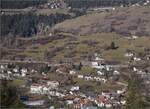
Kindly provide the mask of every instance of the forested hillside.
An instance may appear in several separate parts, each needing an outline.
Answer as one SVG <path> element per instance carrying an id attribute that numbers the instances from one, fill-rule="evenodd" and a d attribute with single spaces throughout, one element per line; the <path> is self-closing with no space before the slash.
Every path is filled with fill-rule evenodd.
<path id="1" fill-rule="evenodd" d="M 47 2 L 47 0 L 1 0 L 1 8 L 15 9 L 18 8 L 16 9 L 20 8 L 18 9 L 25 8 L 32 6 L 36 6 Z"/>
<path id="2" fill-rule="evenodd" d="M 29 37 L 33 35 L 38 33 L 38 31 L 42 30 L 42 27 L 41 28 L 38 26 L 42 25 L 41 26 L 43 25 L 43 27 L 49 27 L 66 19 L 69 19 L 70 17 L 70 15 L 62 14 L 57 14 L 59 13 L 48 15 L 39 15 L 33 14 L 27 13 L 29 14 L 23 14 L 7 15 L 2 15 L 0 16 L 1 18 L 1 28 L 2 26 L 1 30 L 1 34 L 2 36 L 6 35 L 10 33 L 15 36 L 18 35 L 20 35 L 22 37 Z"/>

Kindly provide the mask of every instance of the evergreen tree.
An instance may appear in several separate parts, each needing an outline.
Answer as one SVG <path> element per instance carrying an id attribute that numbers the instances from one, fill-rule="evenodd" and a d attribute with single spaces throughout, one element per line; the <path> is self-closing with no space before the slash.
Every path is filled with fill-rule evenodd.
<path id="1" fill-rule="evenodd" d="M 140 84 L 140 80 L 134 79 L 130 80 L 128 82 L 128 91 L 126 99 L 127 100 L 126 109 L 144 109 L 146 106 L 145 98 L 142 96 L 141 92 L 141 88 L 142 88 Z"/>
<path id="2" fill-rule="evenodd" d="M 113 49 L 117 49 L 119 47 L 117 46 L 116 46 L 115 42 L 111 42 L 110 48 Z"/>

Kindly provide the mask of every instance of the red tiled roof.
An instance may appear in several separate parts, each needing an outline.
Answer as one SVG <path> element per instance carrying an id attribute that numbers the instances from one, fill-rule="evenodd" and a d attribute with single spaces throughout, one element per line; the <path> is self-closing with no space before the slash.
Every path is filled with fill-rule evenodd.
<path id="1" fill-rule="evenodd" d="M 81 99 L 80 98 L 79 103 L 83 105 L 88 104 L 91 102 L 89 99 Z"/>
<path id="2" fill-rule="evenodd" d="M 112 102 L 104 96 L 99 96 L 97 99 L 98 102 L 103 102 L 105 104 L 111 104 Z"/>
<path id="3" fill-rule="evenodd" d="M 49 78 L 47 77 L 41 77 L 41 79 L 45 80 L 49 80 Z"/>

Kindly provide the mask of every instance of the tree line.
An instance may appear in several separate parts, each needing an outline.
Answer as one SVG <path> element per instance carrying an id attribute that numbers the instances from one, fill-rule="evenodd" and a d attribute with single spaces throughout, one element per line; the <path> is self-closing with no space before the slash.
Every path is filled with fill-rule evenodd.
<path id="1" fill-rule="evenodd" d="M 1 0 L 1 8 L 15 9 L 20 9 L 29 7 L 33 6 L 37 6 L 41 4 L 47 3 L 47 0 Z"/>
<path id="2" fill-rule="evenodd" d="M 37 34 L 38 30 L 38 25 L 42 23 L 47 26 L 51 26 L 50 27 L 57 23 L 58 23 L 65 20 L 66 19 L 72 18 L 71 17 L 70 15 L 55 13 L 57 14 L 45 15 L 38 15 L 29 13 L 27 14 L 23 14 L 7 15 L 0 15 L 1 21 L 1 36 L 5 36 L 9 34 L 10 33 L 14 36 L 18 35 L 22 37 L 29 37 L 35 34 Z"/>
<path id="3" fill-rule="evenodd" d="M 19 98 L 18 91 L 17 92 L 17 87 L 14 83 L 13 85 L 12 82 L 13 81 L 1 80 L 0 93 L 1 93 L 0 96 L 0 107 L 1 109 L 12 108 L 25 108 L 25 105 L 22 104 Z"/>

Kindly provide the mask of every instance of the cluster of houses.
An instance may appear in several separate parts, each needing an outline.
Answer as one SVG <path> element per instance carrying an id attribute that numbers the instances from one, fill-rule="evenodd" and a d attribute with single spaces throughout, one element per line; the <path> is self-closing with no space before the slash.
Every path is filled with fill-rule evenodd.
<path id="1" fill-rule="evenodd" d="M 35 83 L 30 86 L 30 92 L 34 94 L 47 94 L 49 90 L 53 90 L 58 88 L 59 83 L 56 81 L 47 81 L 47 83 L 45 84 L 35 84 Z"/>
<path id="2" fill-rule="evenodd" d="M 26 77 L 26 76 L 28 72 L 29 71 L 25 68 L 13 67 L 15 68 L 9 68 L 8 64 L 3 64 L 1 65 L 0 66 L 0 72 L 1 72 L 0 76 L 1 74 L 0 78 L 3 79 L 11 80 L 13 77 Z"/>
<path id="3" fill-rule="evenodd" d="M 31 75 L 31 73 L 33 78 L 35 74 L 36 74 L 40 72 L 40 76 L 38 80 L 33 82 L 33 81 L 28 84 L 28 94 L 32 94 L 37 96 L 46 95 L 50 101 L 53 100 L 60 101 L 64 102 L 67 107 L 78 109 L 91 108 L 91 107 L 96 109 L 99 108 L 113 108 L 111 107 L 119 108 L 125 105 L 126 103 L 125 97 L 124 97 L 127 90 L 127 85 L 123 85 L 120 89 L 105 91 L 103 89 L 103 91 L 99 93 L 91 92 L 89 93 L 82 90 L 82 86 L 74 84 L 68 85 L 63 88 L 61 87 L 62 83 L 59 82 L 61 81 L 52 81 L 49 79 L 47 74 L 43 71 L 42 72 L 34 69 L 22 67 L 18 67 L 17 65 L 1 64 L 0 67 L 0 79 L 5 79 L 12 80 L 16 78 L 25 79 L 29 80 L 32 78 L 28 75 Z M 82 62 L 82 67 L 89 67 L 96 70 L 93 71 L 95 72 L 88 73 L 75 69 L 71 69 L 69 68 L 64 70 L 64 69 L 62 64 L 55 64 L 56 70 L 55 68 L 55 73 L 57 73 L 61 75 L 68 75 L 73 77 L 74 78 L 82 79 L 82 80 L 90 82 L 99 82 L 103 84 L 107 84 L 107 80 L 108 82 L 113 79 L 111 78 L 121 77 L 121 72 L 120 67 L 116 66 L 119 64 L 109 64 L 104 60 L 100 54 L 96 53 L 95 53 L 92 59 L 88 64 L 83 64 Z M 143 57 L 138 56 L 137 54 L 132 51 L 128 51 L 123 55 L 126 57 L 132 59 L 133 62 L 137 64 L 131 67 L 127 66 L 126 68 L 131 71 L 134 72 L 142 78 L 144 79 L 144 80 L 143 84 L 150 85 L 150 69 L 148 64 L 147 64 L 145 69 L 144 70 L 143 65 L 137 65 L 142 63 L 142 61 L 149 63 L 149 61 L 150 57 L 149 52 Z M 31 106 L 39 106 L 44 105 L 45 101 L 44 99 L 30 100 L 23 98 L 22 102 L 26 105 Z M 48 66 L 52 67 L 52 64 L 48 64 Z M 117 78 L 117 80 L 115 79 L 116 82 L 119 82 Z"/>
<path id="4" fill-rule="evenodd" d="M 87 81 L 93 81 L 106 83 L 107 80 L 104 78 L 94 76 L 96 77 L 89 76 L 79 75 L 78 74 L 78 78 L 83 79 Z"/>
<path id="5" fill-rule="evenodd" d="M 116 97 L 115 99 L 116 95 L 118 97 L 125 93 L 126 89 L 126 87 L 125 87 L 121 90 L 117 90 L 117 91 L 112 93 L 110 92 L 106 94 L 106 92 L 102 92 L 102 94 L 100 95 L 95 94 L 95 97 L 91 96 L 87 94 L 87 95 L 83 93 L 81 94 L 82 91 L 80 90 L 80 86 L 73 86 L 68 90 L 66 91 L 69 93 L 61 93 L 59 97 L 63 98 L 64 101 L 65 99 L 66 104 L 70 106 L 73 106 L 73 108 L 81 108 L 86 106 L 87 107 L 92 106 L 93 103 L 96 104 L 97 107 L 103 107 L 110 108 L 114 106 L 118 106 L 125 105 L 126 101 L 125 100 L 121 98 L 119 102 L 119 99 L 117 102 Z M 94 68 L 97 69 L 95 73 L 91 73 L 90 75 L 86 75 L 86 72 L 82 73 L 82 74 L 77 71 L 73 70 L 71 70 L 67 73 L 69 74 L 78 78 L 78 79 L 82 79 L 86 81 L 90 81 L 92 82 L 94 81 L 99 82 L 106 83 L 108 79 L 105 78 L 105 73 L 108 72 L 112 73 L 112 75 L 119 76 L 120 74 L 120 72 L 119 71 L 114 69 L 111 65 L 100 65 L 99 63 L 103 62 L 105 60 L 101 58 L 101 56 L 96 53 L 94 56 L 94 60 L 91 62 L 90 63 L 88 67 Z M 59 69 L 56 69 L 56 72 L 61 74 L 66 73 L 61 68 L 57 68 Z M 80 93 L 76 93 L 79 92 L 81 92 Z M 53 93 L 54 94 L 57 92 Z M 115 97 L 113 97 L 114 95 Z M 116 100 L 113 100 L 114 99 Z"/>
<path id="6" fill-rule="evenodd" d="M 73 86 L 68 90 L 63 92 L 59 92 L 59 90 L 52 90 L 51 87 L 48 91 L 48 89 L 43 92 L 41 92 L 41 88 L 40 90 L 38 85 L 38 87 L 34 85 L 34 87 L 33 88 L 33 84 L 30 89 L 31 92 L 29 93 L 43 94 L 47 94 L 50 100 L 54 97 L 57 97 L 57 100 L 63 101 L 67 104 L 66 105 L 76 109 L 79 109 L 86 106 L 87 107 L 93 106 L 94 103 L 97 107 L 105 108 L 104 107 L 106 108 L 117 107 L 124 105 L 125 105 L 126 102 L 124 98 L 123 97 L 126 91 L 126 89 L 118 90 L 116 92 L 112 92 L 106 91 L 102 92 L 101 95 L 94 94 L 96 95 L 85 94 L 80 91 L 80 87 L 78 86 Z M 57 83 L 56 87 L 58 85 Z M 35 90 L 36 88 L 36 92 Z M 44 91 L 44 88 L 43 89 Z"/>
<path id="7" fill-rule="evenodd" d="M 67 105 L 71 106 L 76 109 L 83 109 L 81 108 L 86 106 L 87 107 L 93 106 L 94 103 L 97 107 L 102 108 L 107 108 L 118 107 L 122 105 L 125 105 L 126 101 L 120 97 L 122 96 L 120 95 L 123 95 L 124 91 L 119 91 L 117 92 L 102 92 L 101 95 L 97 95 L 93 96 L 83 94 L 79 95 L 65 95 L 63 98 L 67 104 Z"/>

